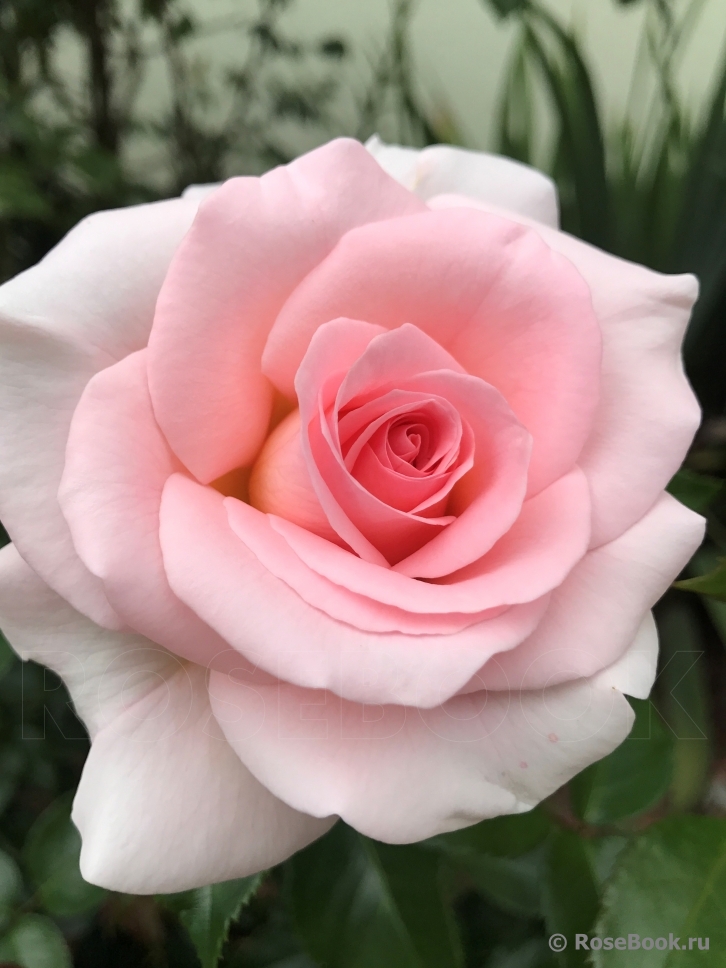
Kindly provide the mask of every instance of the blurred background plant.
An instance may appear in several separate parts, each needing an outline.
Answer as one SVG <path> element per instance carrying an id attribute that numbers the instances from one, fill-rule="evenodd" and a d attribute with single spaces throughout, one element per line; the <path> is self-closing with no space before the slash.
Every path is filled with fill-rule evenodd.
<path id="1" fill-rule="evenodd" d="M 376 844 L 339 823 L 326 837 L 268 874 L 156 899 L 113 894 L 85 884 L 78 871 L 79 838 L 70 821 L 70 803 L 89 744 L 60 681 L 39 666 L 19 663 L 5 644 L 0 652 L 0 964 L 25 968 L 187 966 L 241 968 L 575 968 L 579 966 L 723 966 L 726 949 L 726 569 L 726 289 L 726 56 L 716 73 L 711 93 L 698 110 L 683 103 L 675 75 L 707 0 L 639 0 L 647 12 L 630 97 L 622 114 L 608 123 L 581 38 L 539 0 L 480 0 L 517 30 L 502 84 L 493 149 L 551 172 L 559 188 L 563 228 L 599 246 L 662 271 L 697 273 L 702 291 L 686 340 L 686 367 L 705 411 L 703 425 L 685 464 L 669 486 L 676 497 L 708 517 L 708 537 L 678 584 L 656 607 L 663 655 L 652 700 L 634 701 L 636 724 L 630 739 L 530 814 L 494 820 L 408 848 Z M 258 0 L 243 13 L 201 18 L 179 0 L 0 0 L 0 279 L 33 264 L 78 220 L 90 211 L 178 194 L 187 184 L 261 171 L 337 134 L 382 135 L 417 147 L 440 141 L 467 144 L 451 109 L 423 103 L 410 42 L 414 0 L 393 0 L 387 34 L 363 53 L 364 71 L 350 69 L 355 45 L 344 35 L 298 36 L 286 20 L 293 0 Z M 709 950 L 665 951 L 551 951 L 547 940 L 553 933 L 625 936 L 633 931 L 655 938 L 676 934 L 709 940 Z M 224 70 L 195 52 L 198 38 L 233 32 L 240 42 L 235 65 Z M 145 108 L 139 91 L 153 72 L 164 75 L 169 98 L 155 113 Z M 75 72 L 63 59 L 68 48 L 77 52 Z"/>

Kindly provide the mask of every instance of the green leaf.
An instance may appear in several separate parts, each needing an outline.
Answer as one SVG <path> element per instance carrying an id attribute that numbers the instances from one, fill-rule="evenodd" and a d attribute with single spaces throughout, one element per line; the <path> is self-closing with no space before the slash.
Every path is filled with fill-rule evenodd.
<path id="1" fill-rule="evenodd" d="M 528 4 L 529 0 L 486 0 L 486 5 L 493 9 L 500 17 L 505 18 L 514 13 L 520 13 L 524 11 Z"/>
<path id="2" fill-rule="evenodd" d="M 666 793 L 670 785 L 673 769 L 672 742 L 652 704 L 647 700 L 629 699 L 636 713 L 636 720 L 631 734 L 614 752 L 587 768 L 570 782 L 570 792 L 575 812 L 586 822 L 592 824 L 611 824 L 641 813 L 653 807 Z"/>
<path id="3" fill-rule="evenodd" d="M 52 210 L 41 189 L 35 184 L 31 173 L 19 162 L 5 158 L 0 161 L 0 217 L 4 219 L 11 218 L 21 218 L 46 220 L 53 216 Z"/>
<path id="4" fill-rule="evenodd" d="M 706 512 L 714 500 L 723 489 L 723 480 L 706 474 L 698 473 L 686 468 L 681 468 L 670 481 L 667 487 L 668 492 L 683 504 L 692 510 L 702 514 Z"/>
<path id="5" fill-rule="evenodd" d="M 72 968 L 71 955 L 61 932 L 51 920 L 39 915 L 29 914 L 22 917 L 0 941 L 0 959 L 16 964 L 24 968 Z"/>
<path id="6" fill-rule="evenodd" d="M 9 670 L 18 657 L 12 649 L 4 635 L 0 631 L 0 678 L 2 678 Z"/>
<path id="7" fill-rule="evenodd" d="M 719 563 L 714 570 L 705 575 L 676 582 L 675 587 L 685 591 L 693 592 L 712 597 L 721 602 L 726 602 L 726 559 L 719 559 Z"/>
<path id="8" fill-rule="evenodd" d="M 493 857 L 517 857 L 530 852 L 545 840 L 551 829 L 551 822 L 541 810 L 536 808 L 526 813 L 493 818 L 463 829 L 431 838 L 423 843 L 445 852 L 453 858 L 459 858 L 471 855 L 477 856 L 483 854 Z"/>
<path id="9" fill-rule="evenodd" d="M 175 894 L 160 896 L 159 900 L 178 914 L 194 945 L 203 968 L 216 968 L 232 922 L 237 918 L 243 906 L 249 902 L 259 887 L 264 875 L 258 874 Z"/>
<path id="10" fill-rule="evenodd" d="M 543 891 L 543 904 L 546 924 L 549 935 L 560 934 L 568 938 L 568 946 L 556 956 L 562 968 L 579 968 L 589 963 L 582 951 L 578 951 L 573 943 L 575 933 L 588 933 L 597 913 L 599 900 L 598 888 L 585 842 L 574 832 L 562 829 L 555 833 L 548 844 Z"/>
<path id="11" fill-rule="evenodd" d="M 723 162 L 726 145 L 726 55 L 715 80 L 710 102 L 688 161 L 688 173 L 681 195 L 681 217 L 675 235 L 677 244 L 672 267 L 678 271 L 692 271 L 699 277 L 700 295 L 687 330 L 684 345 L 684 356 L 688 375 L 705 410 L 710 413 L 722 413 L 726 400 L 726 383 L 724 367 L 726 356 L 726 328 L 723 324 L 723 316 L 726 305 L 726 167 Z"/>
<path id="12" fill-rule="evenodd" d="M 535 809 L 523 814 L 497 817 L 461 830 L 431 838 L 423 843 L 442 852 L 453 865 L 465 868 L 480 890 L 498 907 L 518 916 L 537 917 L 541 911 L 541 853 L 536 850 L 546 839 L 552 828 L 551 822 L 541 810 Z"/>
<path id="13" fill-rule="evenodd" d="M 609 879 L 612 874 L 619 856 L 629 843 L 629 838 L 621 835 L 608 835 L 588 840 L 585 845 L 590 858 L 592 870 L 596 881 L 601 888 Z"/>
<path id="14" fill-rule="evenodd" d="M 23 886 L 21 873 L 15 861 L 4 851 L 0 851 L 0 930 L 4 927 L 8 920 L 13 906 L 20 896 Z"/>
<path id="15" fill-rule="evenodd" d="M 673 817 L 652 826 L 635 840 L 620 856 L 615 872 L 606 889 L 600 915 L 592 933 L 602 937 L 628 937 L 629 933 L 652 939 L 676 937 L 682 950 L 612 950 L 591 952 L 595 968 L 665 968 L 706 968 L 722 966 L 726 942 L 726 919 L 724 915 L 724 898 L 726 894 L 726 820 L 707 817 Z M 698 950 L 697 942 L 688 950 L 690 937 L 709 939 L 709 951 Z"/>
<path id="16" fill-rule="evenodd" d="M 676 810 L 691 810 L 698 804 L 705 789 L 711 757 L 711 714 L 707 674 L 704 661 L 705 648 L 699 616 L 694 610 L 695 601 L 680 593 L 672 593 L 661 604 L 657 612 L 661 648 L 660 671 L 656 684 L 658 696 L 657 706 L 674 737 L 673 776 L 669 794 L 671 806 Z"/>
<path id="17" fill-rule="evenodd" d="M 0 751 L 0 814 L 4 811 L 15 793 L 26 762 L 23 752 L 17 745 L 7 744 Z"/>
<path id="18" fill-rule="evenodd" d="M 606 249 L 612 248 L 612 201 L 606 167 L 604 136 L 591 76 L 577 41 L 546 9 L 535 3 L 525 7 L 525 42 L 534 62 L 540 70 L 553 105 L 558 133 L 558 146 L 554 173 L 561 189 L 563 227 L 584 239 Z"/>
<path id="19" fill-rule="evenodd" d="M 712 545 L 705 543 L 696 553 L 688 565 L 687 573 L 694 578 L 708 573 L 718 567 L 719 557 L 718 553 Z M 726 603 L 719 601 L 711 596 L 705 595 L 702 600 L 705 609 L 718 635 L 726 648 Z"/>
<path id="20" fill-rule="evenodd" d="M 520 857 L 492 857 L 484 855 L 462 857 L 461 862 L 468 872 L 481 892 L 498 907 L 512 914 L 522 917 L 536 918 L 542 915 L 542 884 L 544 857 L 543 847 Z"/>
<path id="21" fill-rule="evenodd" d="M 104 890 L 88 883 L 82 878 L 79 867 L 81 840 L 77 830 L 70 819 L 72 798 L 70 793 L 60 797 L 46 809 L 34 823 L 27 837 L 23 850 L 23 858 L 31 880 L 38 890 L 39 897 L 46 909 L 53 915 L 65 916 L 82 913 L 97 907 L 106 895 Z"/>
<path id="22" fill-rule="evenodd" d="M 310 955 L 324 968 L 461 968 L 462 957 L 450 913 L 442 898 L 439 871 L 440 860 L 436 852 L 418 845 L 395 847 L 374 843 L 340 822 L 326 836 L 294 856 L 286 865 L 287 891 L 296 926 Z"/>

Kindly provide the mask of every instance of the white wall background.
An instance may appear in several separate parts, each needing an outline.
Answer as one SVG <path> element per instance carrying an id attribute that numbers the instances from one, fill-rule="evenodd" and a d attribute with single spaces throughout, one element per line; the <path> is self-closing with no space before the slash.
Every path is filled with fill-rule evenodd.
<path id="1" fill-rule="evenodd" d="M 432 102 L 446 104 L 455 114 L 468 143 L 482 148 L 490 144 L 493 117 L 504 66 L 514 35 L 514 24 L 499 22 L 482 0 L 419 0 L 413 24 L 414 49 L 421 92 Z M 548 0 L 549 7 L 566 23 L 574 26 L 590 58 L 607 116 L 621 115 L 628 98 L 638 48 L 642 40 L 648 1 L 620 7 L 614 0 Z M 375 50 L 384 38 L 390 11 L 389 0 L 298 0 L 284 21 L 297 33 L 317 36 L 323 33 L 340 34 L 350 39 L 356 51 Z M 723 53 L 726 40 L 726 0 L 703 0 L 703 9 L 681 65 L 680 86 L 684 99 L 695 105 L 701 102 Z M 192 6 L 201 21 L 229 13 L 255 9 L 253 0 L 192 0 Z M 232 64 L 239 52 L 240 37 L 231 31 L 201 42 L 208 58 Z M 699 0 L 678 0 L 679 10 Z M 160 88 L 148 92 L 150 98 L 160 94 Z"/>

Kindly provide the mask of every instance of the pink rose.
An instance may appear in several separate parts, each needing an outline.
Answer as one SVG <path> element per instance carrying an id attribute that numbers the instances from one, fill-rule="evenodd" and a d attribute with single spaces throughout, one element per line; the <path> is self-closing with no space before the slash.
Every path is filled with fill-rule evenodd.
<path id="1" fill-rule="evenodd" d="M 692 276 L 666 277 L 611 257 L 558 231 L 554 190 L 547 178 L 507 160 L 444 147 L 413 151 L 340 139 L 260 178 L 238 178 L 177 200 L 94 215 L 80 224 L 44 261 L 0 290 L 2 439 L 0 515 L 14 542 L 0 553 L 0 622 L 20 655 L 48 664 L 64 678 L 93 739 L 73 811 L 83 838 L 82 872 L 90 882 L 132 892 L 174 891 L 245 874 L 278 862 L 325 831 L 339 816 L 368 836 L 392 843 L 410 842 L 504 813 L 525 811 L 626 738 L 634 717 L 624 694 L 646 697 L 653 682 L 657 642 L 650 610 L 700 542 L 704 522 L 663 492 L 698 427 L 699 411 L 681 370 L 680 342 L 697 287 Z"/>

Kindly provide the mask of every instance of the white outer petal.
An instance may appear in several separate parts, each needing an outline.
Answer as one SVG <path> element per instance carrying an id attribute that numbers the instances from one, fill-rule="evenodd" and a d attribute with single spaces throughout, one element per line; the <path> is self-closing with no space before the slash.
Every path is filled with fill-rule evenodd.
<path id="1" fill-rule="evenodd" d="M 204 668 L 182 661 L 143 637 L 110 632 L 95 625 L 47 588 L 10 545 L 0 551 L 0 626 L 20 655 L 53 668 L 66 682 L 78 711 L 94 737 L 74 803 L 73 818 L 82 835 L 81 870 L 87 881 L 114 890 L 140 894 L 179 891 L 250 874 L 279 862 L 328 830 L 335 818 L 316 819 L 288 807 L 255 780 L 223 738 L 211 714 Z"/>
<path id="2" fill-rule="evenodd" d="M 222 185 L 222 181 L 217 183 L 199 184 L 193 184 L 184 189 L 181 195 L 183 199 L 192 201 L 198 203 Z"/>
<path id="3" fill-rule="evenodd" d="M 648 698 L 656 677 L 659 646 L 657 629 L 652 611 L 648 611 L 643 619 L 631 645 L 619 659 L 592 678 L 597 685 L 609 686 L 635 698 L 642 699 Z"/>
<path id="4" fill-rule="evenodd" d="M 555 228 L 559 225 L 558 206 L 556 188 L 550 178 L 531 167 L 501 156 L 444 145 L 436 145 L 419 150 L 384 144 L 375 134 L 365 145 L 388 174 L 426 201 L 436 195 L 454 193 L 525 216 Z"/>
<path id="5" fill-rule="evenodd" d="M 73 819 L 82 836 L 81 871 L 88 882 L 129 893 L 174 892 L 255 873 L 282 861 L 330 829 L 336 817 L 317 819 L 288 807 L 253 778 L 228 745 L 211 713 L 203 668 L 191 664 L 167 677 L 161 686 L 102 730 L 92 745 L 74 801 Z"/>
<path id="6" fill-rule="evenodd" d="M 191 201 L 174 200 L 95 214 L 81 221 L 39 264 L 0 286 L 0 517 L 23 556 L 50 586 L 93 620 L 111 629 L 123 625 L 106 599 L 101 582 L 89 573 L 77 556 L 56 497 L 63 465 L 70 418 L 91 375 L 147 344 L 157 295 L 173 254 L 195 215 L 197 204 Z"/>
<path id="7" fill-rule="evenodd" d="M 499 815 L 526 811 L 593 762 L 609 753 L 626 738 L 635 717 L 625 697 L 605 680 L 585 679 L 531 692 L 483 692 L 452 698 L 445 705 L 426 710 L 397 706 L 366 706 L 342 700 L 333 694 L 284 685 L 251 687 L 215 671 L 210 679 L 211 708 L 231 746 L 259 780 L 294 808 L 322 817 L 334 812 L 365 835 L 390 843 L 412 842 Z"/>

